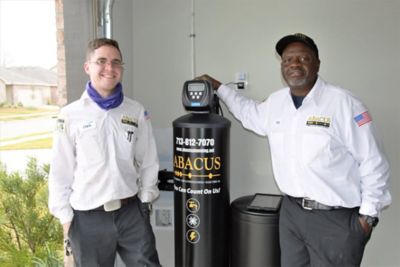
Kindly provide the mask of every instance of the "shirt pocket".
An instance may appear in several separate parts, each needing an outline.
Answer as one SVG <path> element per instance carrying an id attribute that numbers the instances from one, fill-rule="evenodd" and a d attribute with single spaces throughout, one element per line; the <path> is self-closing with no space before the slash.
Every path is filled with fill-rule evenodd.
<path id="1" fill-rule="evenodd" d="M 129 160 L 133 159 L 133 152 L 135 147 L 137 135 L 138 128 L 134 126 L 125 125 L 121 125 L 118 129 L 116 133 L 115 133 L 117 137 L 117 143 L 116 147 L 117 149 L 116 154 L 119 159 L 125 160 Z"/>
<path id="2" fill-rule="evenodd" d="M 271 132 L 268 137 L 270 148 L 272 155 L 272 160 L 276 159 L 280 161 L 284 160 L 287 156 L 289 151 L 288 150 L 287 145 L 288 147 L 288 142 L 285 142 L 285 134 L 282 132 Z"/>
<path id="3" fill-rule="evenodd" d="M 324 162 L 328 158 L 330 157 L 330 148 L 331 138 L 328 134 L 318 133 L 302 133 L 300 141 L 299 153 L 298 153 L 300 161 L 303 166 L 310 166 L 314 164 L 318 164 L 319 165 Z"/>
<path id="4" fill-rule="evenodd" d="M 77 158 L 78 162 L 87 167 L 96 165 L 101 164 L 105 162 L 104 143 L 104 139 L 100 135 L 98 129 L 94 128 L 95 129 L 90 129 L 82 131 L 79 135 L 77 139 Z"/>

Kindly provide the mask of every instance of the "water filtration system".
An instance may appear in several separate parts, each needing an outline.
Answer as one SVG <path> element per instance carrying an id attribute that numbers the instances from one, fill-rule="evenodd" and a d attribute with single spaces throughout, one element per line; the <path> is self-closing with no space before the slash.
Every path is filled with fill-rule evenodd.
<path id="1" fill-rule="evenodd" d="M 230 121 L 218 115 L 219 106 L 218 99 L 208 81 L 198 80 L 185 81 L 182 94 L 182 101 L 185 108 L 189 113 L 173 121 L 174 163 L 174 203 L 175 267 L 229 267 L 229 207 L 230 203 L 229 186 L 229 159 Z"/>

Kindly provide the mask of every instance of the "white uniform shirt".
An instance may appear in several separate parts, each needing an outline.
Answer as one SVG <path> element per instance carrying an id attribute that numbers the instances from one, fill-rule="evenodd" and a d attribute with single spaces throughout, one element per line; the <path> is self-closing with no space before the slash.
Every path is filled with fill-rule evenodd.
<path id="1" fill-rule="evenodd" d="M 391 197 L 388 190 L 389 166 L 377 137 L 373 122 L 371 121 L 366 107 L 348 91 L 328 84 L 318 77 L 317 82 L 303 101 L 302 106 L 296 109 L 290 94 L 290 88 L 282 89 L 270 95 L 264 102 L 260 103 L 240 95 L 235 90 L 223 85 L 217 91 L 219 96 L 226 104 L 235 117 L 239 119 L 245 127 L 261 135 L 268 136 L 270 146 L 273 170 L 276 181 L 281 191 L 285 194 L 295 197 L 306 197 L 324 204 L 332 206 L 355 207 L 360 206 L 360 213 L 372 216 L 379 216 L 380 211 L 391 203 Z"/>
<path id="2" fill-rule="evenodd" d="M 140 103 L 125 97 L 121 105 L 116 108 L 106 111 L 100 108 L 88 95 L 85 91 L 80 99 L 68 105 L 61 110 L 53 143 L 53 154 L 50 171 L 49 182 L 49 204 L 50 212 L 64 223 L 71 221 L 73 217 L 73 209 L 80 210 L 89 210 L 100 206 L 111 200 L 127 198 L 137 193 L 143 202 L 150 202 L 159 196 L 157 185 L 159 166 L 157 153 L 151 125 L 148 115 Z"/>

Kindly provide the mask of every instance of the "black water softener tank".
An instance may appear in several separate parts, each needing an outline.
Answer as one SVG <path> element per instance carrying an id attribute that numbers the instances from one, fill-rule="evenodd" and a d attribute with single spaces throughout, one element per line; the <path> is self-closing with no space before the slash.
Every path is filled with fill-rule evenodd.
<path id="1" fill-rule="evenodd" d="M 190 113 L 179 118 L 173 122 L 174 162 L 174 199 L 175 239 L 175 267 L 229 267 L 229 207 L 230 203 L 229 186 L 229 139 L 230 121 L 217 114 L 218 106 L 211 84 L 206 81 L 193 80 L 185 82 L 182 95 L 183 105 Z"/>
<path id="2" fill-rule="evenodd" d="M 270 194 L 255 194 L 241 197 L 233 201 L 231 205 L 231 267 L 280 267 L 279 227 L 279 212 L 282 196 Z"/>

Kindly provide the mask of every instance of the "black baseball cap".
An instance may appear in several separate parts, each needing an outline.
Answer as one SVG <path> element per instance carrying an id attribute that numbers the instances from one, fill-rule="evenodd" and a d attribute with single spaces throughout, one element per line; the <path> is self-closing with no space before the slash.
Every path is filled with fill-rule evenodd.
<path id="1" fill-rule="evenodd" d="M 278 41 L 275 48 L 276 48 L 276 52 L 281 56 L 285 48 L 290 44 L 296 42 L 300 42 L 308 46 L 311 50 L 315 52 L 317 58 L 319 58 L 318 48 L 312 39 L 304 34 L 300 33 L 296 33 L 294 34 L 285 36 Z"/>

